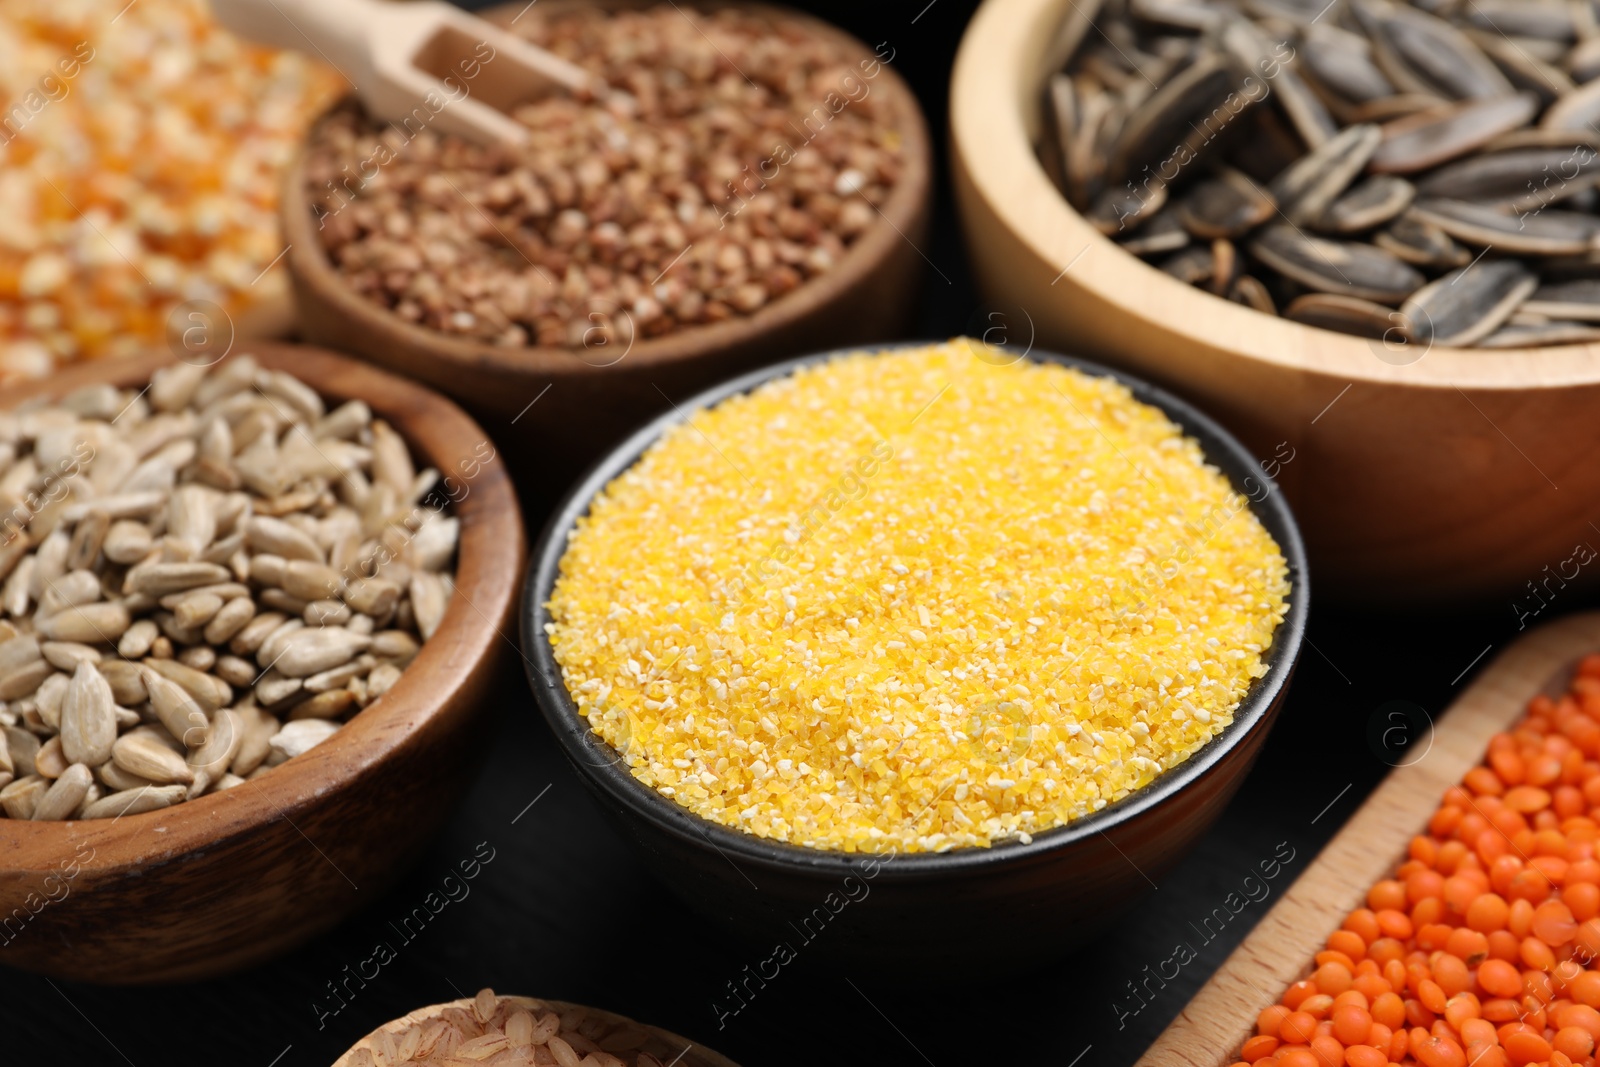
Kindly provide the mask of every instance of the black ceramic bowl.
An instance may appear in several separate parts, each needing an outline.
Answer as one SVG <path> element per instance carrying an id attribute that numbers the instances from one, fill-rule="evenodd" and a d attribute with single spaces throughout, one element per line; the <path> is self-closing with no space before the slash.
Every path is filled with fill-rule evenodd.
<path id="1" fill-rule="evenodd" d="M 1289 565 L 1290 607 L 1267 654 L 1268 671 L 1248 692 L 1229 727 L 1183 764 L 1134 794 L 1094 814 L 1021 843 L 888 857 L 820 850 L 764 839 L 699 817 L 635 780 L 617 752 L 590 730 L 564 687 L 545 628 L 549 599 L 569 533 L 597 493 L 688 413 L 845 352 L 841 350 L 788 361 L 742 376 L 686 400 L 618 445 L 578 483 L 551 518 L 533 554 L 522 605 L 522 641 L 535 698 L 571 764 L 620 832 L 640 850 L 652 871 L 692 909 L 753 944 L 757 969 L 782 965 L 787 951 L 840 959 L 890 959 L 925 964 L 981 962 L 990 967 L 1035 964 L 1088 939 L 1153 886 L 1207 830 L 1243 781 L 1284 699 L 1305 632 L 1309 595 L 1304 547 L 1290 510 L 1257 461 L 1225 430 L 1187 403 L 1142 381 L 1092 363 L 1052 354 L 1030 353 L 1033 360 L 1062 364 L 1126 383 L 1136 398 L 1160 409 L 1199 442 L 1209 462 L 1226 474 L 1279 545 Z"/>

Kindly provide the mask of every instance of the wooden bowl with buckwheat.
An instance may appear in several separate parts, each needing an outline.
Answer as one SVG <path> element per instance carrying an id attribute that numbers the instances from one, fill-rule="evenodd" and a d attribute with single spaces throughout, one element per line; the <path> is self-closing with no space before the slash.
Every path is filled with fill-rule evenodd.
<path id="1" fill-rule="evenodd" d="M 322 227 L 345 225 L 325 203 L 313 212 L 312 145 L 352 102 L 337 105 L 319 120 L 287 176 L 281 211 L 301 327 L 307 340 L 350 353 L 431 385 L 485 415 L 527 419 L 519 429 L 562 444 L 561 463 L 575 462 L 685 395 L 739 371 L 789 355 L 903 334 L 925 262 L 920 250 L 927 227 L 932 171 L 927 129 L 915 98 L 881 53 L 814 17 L 769 5 L 727 5 L 714 2 L 680 7 L 684 34 L 702 43 L 696 10 L 730 9 L 741 17 L 773 19 L 837 48 L 856 80 L 839 113 L 867 108 L 899 148 L 898 178 L 880 201 L 851 209 L 867 219 L 831 266 L 780 295 L 765 296 L 720 321 L 682 322 L 667 333 L 639 326 L 630 342 L 607 324 L 638 310 L 599 290 L 567 323 L 569 335 L 560 345 L 523 330 L 523 343 L 497 343 L 434 329 L 407 318 L 353 287 L 349 276 L 330 259 Z M 456 172 L 454 193 L 439 180 L 435 194 L 459 216 L 459 224 L 498 245 L 513 270 L 537 274 L 540 240 L 483 211 L 484 198 Z M 819 118 L 780 136 L 774 132 L 769 150 L 732 164 L 747 193 L 759 193 L 748 177 L 779 168 L 783 137 L 797 156 L 812 140 L 822 150 L 831 132 Z M 697 234 L 691 225 L 687 240 L 648 253 L 662 270 L 641 272 L 653 297 L 692 266 L 722 234 Z M 526 14 L 526 21 L 594 7 L 613 13 L 649 7 L 634 0 L 548 0 Z M 509 26 L 525 6 L 514 4 L 486 11 L 487 18 Z M 380 194 L 392 164 L 380 157 L 365 172 L 381 176 L 372 189 Z M 724 207 L 728 226 L 742 208 L 731 192 Z M 815 89 L 818 106 L 829 100 L 830 82 Z M 446 286 L 455 280 L 455 267 L 435 271 Z M 339 214 L 363 210 L 357 196 Z M 753 66 L 744 73 L 760 79 L 767 72 Z M 722 248 L 737 259 L 750 249 Z M 557 267 L 551 279 L 569 285 Z"/>
<path id="2" fill-rule="evenodd" d="M 390 687 L 321 742 L 255 778 L 155 811 L 61 821 L 0 818 L 0 963 L 68 980 L 113 984 L 190 981 L 237 970 L 281 954 L 334 925 L 377 895 L 424 846 L 464 790 L 480 753 L 482 707 L 497 662 L 510 647 L 504 636 L 524 551 L 522 524 L 506 463 L 485 460 L 486 434 L 455 405 L 424 388 L 364 364 L 309 347 L 257 342 L 247 349 L 267 371 L 287 371 L 328 401 L 360 399 L 399 433 L 417 464 L 456 476 L 449 513 L 460 521 L 454 589 L 434 630 Z M 103 384 L 138 392 L 173 356 L 155 355 L 80 365 L 6 394 L 6 408 L 67 395 L 82 387 Z"/>

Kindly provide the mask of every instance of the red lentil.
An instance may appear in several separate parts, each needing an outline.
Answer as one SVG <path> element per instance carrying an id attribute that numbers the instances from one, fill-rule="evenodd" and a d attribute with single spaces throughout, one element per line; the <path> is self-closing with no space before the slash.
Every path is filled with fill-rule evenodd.
<path id="1" fill-rule="evenodd" d="M 1522 723 L 1490 740 L 1484 760 L 1450 789 L 1391 877 L 1378 882 L 1316 955 L 1313 971 L 1258 1016 L 1258 1033 L 1243 1048 L 1252 1067 L 1373 1067 L 1394 1063 L 1439 1067 L 1596 1067 L 1596 1044 L 1600 1039 L 1600 715 L 1600 655 L 1585 657 L 1566 696 L 1533 698 Z"/>

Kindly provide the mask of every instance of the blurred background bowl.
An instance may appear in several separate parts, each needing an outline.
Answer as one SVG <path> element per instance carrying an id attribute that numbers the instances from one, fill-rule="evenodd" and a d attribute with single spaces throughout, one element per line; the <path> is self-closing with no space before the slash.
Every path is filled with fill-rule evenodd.
<path id="1" fill-rule="evenodd" d="M 328 739 L 257 780 L 164 809 L 112 819 L 38 823 L 0 818 L 0 963 L 62 979 L 109 984 L 194 980 L 237 970 L 286 953 L 371 901 L 422 851 L 463 793 L 483 753 L 482 710 L 498 662 L 512 649 L 506 631 L 525 549 L 522 521 L 505 462 L 485 462 L 470 478 L 458 465 L 488 438 L 455 404 L 422 387 L 349 359 L 310 348 L 259 342 L 242 347 L 268 368 L 290 372 L 333 403 L 360 397 L 403 436 L 419 463 L 455 475 L 467 488 L 450 509 L 462 522 L 455 574 L 456 589 L 442 622 L 392 688 Z M 6 406 L 57 396 L 94 382 L 139 389 L 172 356 L 155 355 L 80 364 L 6 394 Z"/>
<path id="2" fill-rule="evenodd" d="M 1600 443 L 1600 345 L 1497 351 L 1433 348 L 1366 340 L 1264 315 L 1202 292 L 1135 258 L 1089 225 L 1056 190 L 1038 160 L 1048 49 L 1073 0 L 985 0 L 967 29 L 952 75 L 951 124 L 955 192 L 974 274 L 984 295 L 996 304 L 1025 310 L 1040 343 L 1078 351 L 1134 370 L 1205 406 L 1259 454 L 1271 455 L 1285 442 L 1296 457 L 1278 475 L 1300 518 L 1322 586 L 1337 600 L 1386 603 L 1528 597 L 1527 583 L 1572 556 L 1577 542 L 1600 543 L 1590 517 L 1600 493 L 1600 465 L 1591 460 Z"/>
<path id="3" fill-rule="evenodd" d="M 739 1067 L 734 1062 L 714 1051 L 663 1029 L 643 1024 L 622 1015 L 583 1005 L 518 996 L 499 996 L 497 1000 L 514 1002 L 531 1012 L 536 1020 L 550 1012 L 572 1021 L 579 1034 L 588 1037 L 632 1066 L 631 1060 L 644 1067 L 649 1063 L 640 1053 L 653 1057 L 656 1063 L 687 1067 Z M 472 997 L 418 1009 L 379 1028 L 359 1042 L 335 1062 L 333 1067 L 357 1067 L 356 1056 L 360 1050 L 376 1051 L 379 1032 L 402 1034 L 416 1023 L 434 1019 L 451 1007 L 472 1012 L 475 1001 Z M 569 1027 L 564 1023 L 562 1027 L 563 1037 Z"/>
<path id="4" fill-rule="evenodd" d="M 890 857 L 819 850 L 760 838 L 701 818 L 633 778 L 619 754 L 582 719 L 563 684 L 545 628 L 549 599 L 570 532 L 598 493 L 668 430 L 693 412 L 842 352 L 804 357 L 742 376 L 683 402 L 679 411 L 663 415 L 617 446 L 577 485 L 553 515 L 534 550 L 521 609 L 524 661 L 536 700 L 570 763 L 615 826 L 639 850 L 648 866 L 685 904 L 720 927 L 770 952 L 781 941 L 796 947 L 823 924 L 831 931 L 811 952 L 839 959 L 925 964 L 981 963 L 989 967 L 1036 964 L 1088 939 L 1143 895 L 1208 830 L 1247 773 L 1285 697 L 1302 642 L 1310 598 L 1304 550 L 1294 519 L 1280 492 L 1270 491 L 1251 507 L 1289 562 L 1290 607 L 1265 658 L 1269 671 L 1250 688 L 1229 726 L 1190 759 L 1143 789 L 1095 814 L 1019 843 Z M 1035 352 L 1030 357 L 1116 378 L 1130 387 L 1135 398 L 1159 408 L 1200 444 L 1207 458 L 1244 494 L 1248 478 L 1271 487 L 1254 458 L 1220 426 L 1184 401 L 1122 373 L 1066 357 Z M 852 900 L 836 910 L 823 906 L 829 897 Z"/>

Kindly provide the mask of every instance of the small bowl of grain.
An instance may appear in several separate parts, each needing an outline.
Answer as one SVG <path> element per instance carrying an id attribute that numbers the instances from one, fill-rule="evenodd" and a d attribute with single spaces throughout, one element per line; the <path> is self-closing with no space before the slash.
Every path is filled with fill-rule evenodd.
<path id="1" fill-rule="evenodd" d="M 481 705 L 499 657 L 524 549 L 521 520 L 508 472 L 485 433 L 453 404 L 417 385 L 314 348 L 264 344 L 206 365 L 152 356 L 83 365 L 9 393 L 0 421 L 0 940 L 7 964 L 71 980 L 119 984 L 198 979 L 251 965 L 286 951 L 340 921 L 396 875 L 420 850 L 467 784 L 479 753 Z"/>
<path id="2" fill-rule="evenodd" d="M 662 1067 L 738 1067 L 732 1061 L 710 1049 L 672 1033 L 608 1011 L 582 1005 L 518 996 L 500 996 L 485 988 L 474 997 L 421 1008 L 372 1032 L 336 1061 L 333 1067 L 383 1067 L 402 1064 L 449 1065 L 482 1060 L 514 1067 Z"/>
<path id="3" fill-rule="evenodd" d="M 818 355 L 770 367 L 718 386 L 636 432 L 583 479 L 555 514 L 536 549 L 521 612 L 529 677 L 542 710 L 579 776 L 664 882 L 700 914 L 784 957 L 807 944 L 836 957 L 1025 963 L 1082 942 L 1155 883 L 1213 822 L 1248 770 L 1288 690 L 1309 606 L 1301 536 L 1270 475 L 1285 456 L 1260 463 L 1205 415 L 1161 390 L 1095 365 L 1050 354 L 1017 355 L 961 339 L 949 343 Z"/>
<path id="4" fill-rule="evenodd" d="M 347 99 L 316 122 L 287 180 L 281 215 L 304 336 L 426 382 L 477 411 L 515 418 L 549 387 L 554 389 L 522 426 L 582 462 L 669 403 L 774 357 L 896 336 L 906 324 L 920 275 L 933 176 L 928 134 L 917 102 L 893 67 L 893 46 L 870 47 L 812 16 L 765 4 L 547 0 L 492 9 L 485 16 L 601 76 L 618 94 L 606 103 L 565 97 L 498 102 L 531 128 L 525 148 L 477 147 L 437 134 L 426 109 L 400 125 L 380 126 Z M 454 75 L 466 92 L 492 79 L 493 62 Z"/>

